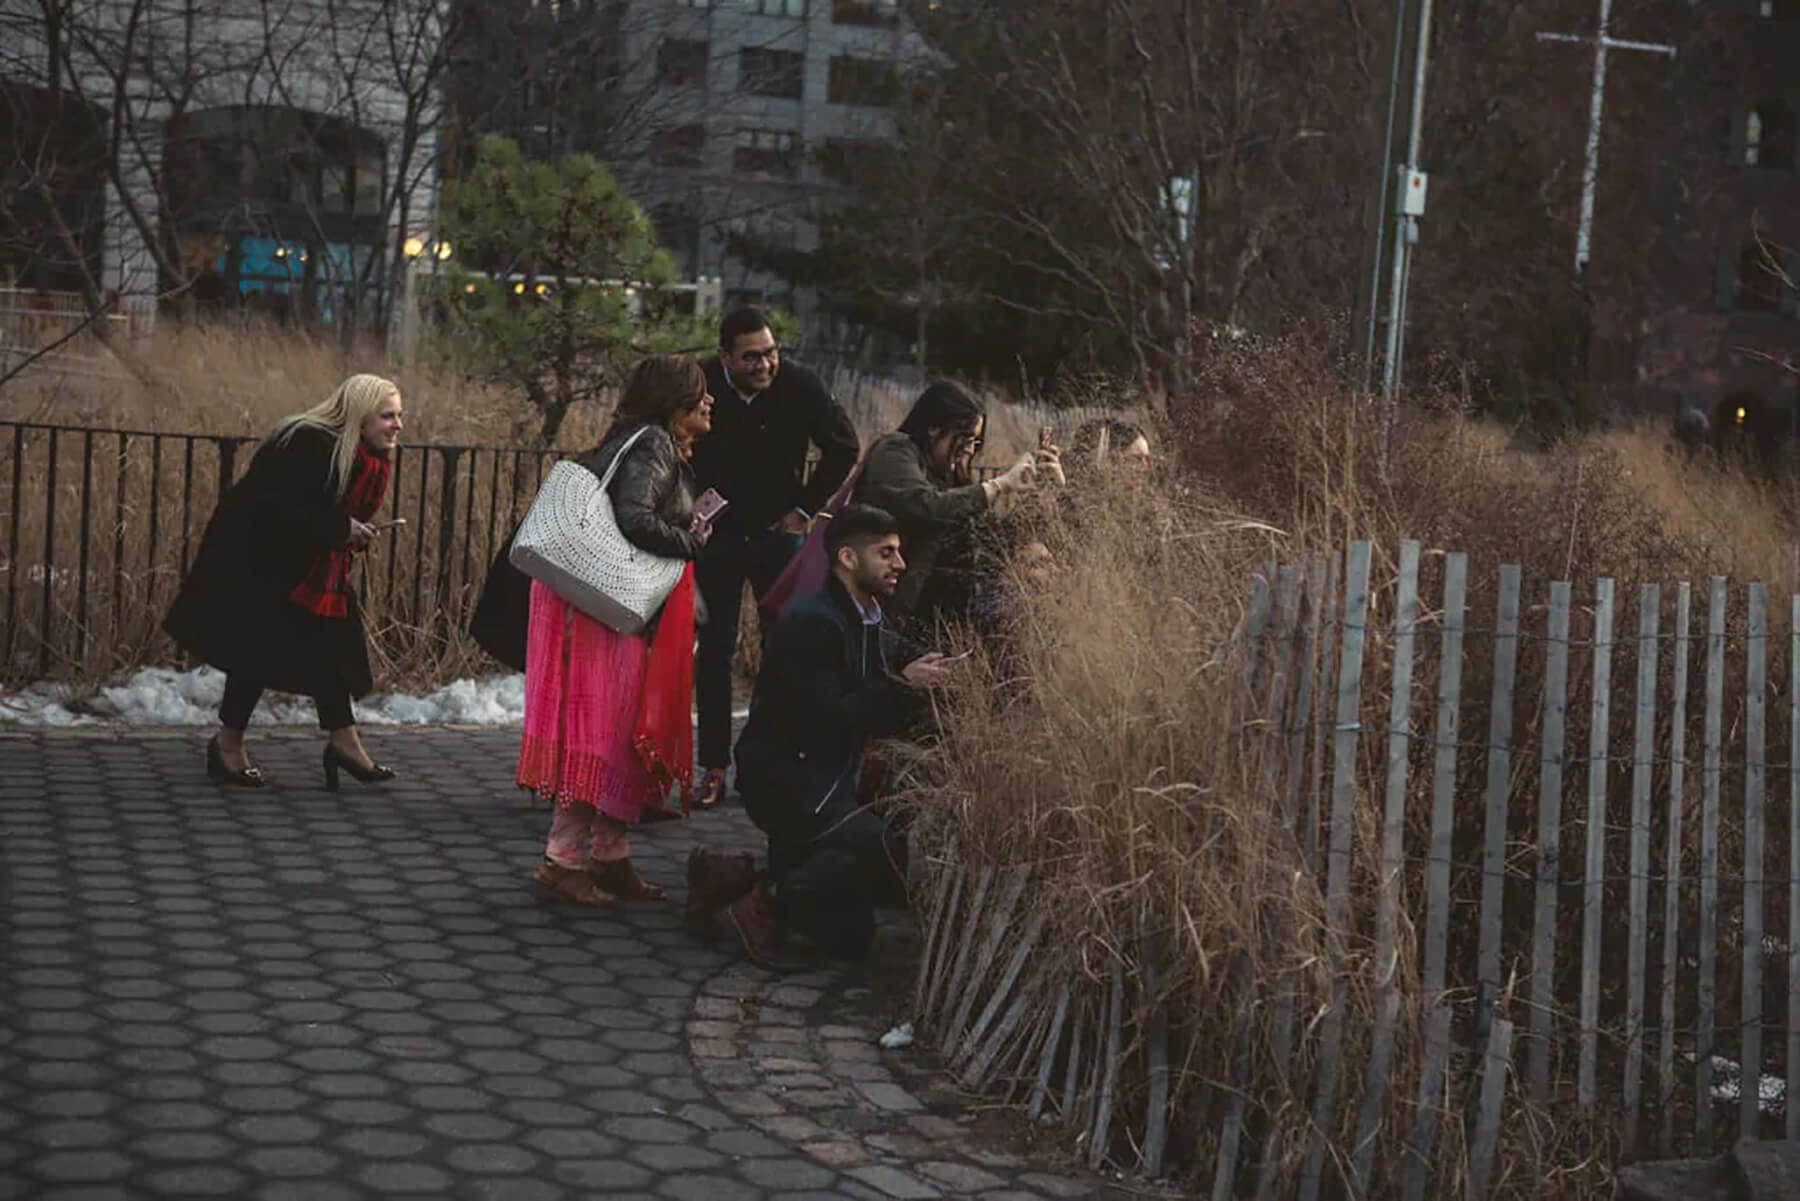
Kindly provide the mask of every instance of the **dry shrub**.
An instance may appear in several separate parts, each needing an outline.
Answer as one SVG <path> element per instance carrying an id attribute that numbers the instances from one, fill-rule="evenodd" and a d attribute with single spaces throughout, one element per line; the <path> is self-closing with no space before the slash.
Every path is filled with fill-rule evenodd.
<path id="1" fill-rule="evenodd" d="M 1455 1029 L 1430 1195 L 1455 1194 L 1466 1153 L 1460 1116 L 1481 1058 L 1473 1025 L 1496 583 L 1501 563 L 1520 564 L 1525 579 L 1512 729 L 1501 978 L 1522 981 L 1529 969 L 1548 581 L 1575 583 L 1562 823 L 1562 879 L 1579 873 L 1586 841 L 1593 581 L 1616 580 L 1611 728 L 1607 739 L 1604 957 L 1597 967 L 1580 963 L 1580 890 L 1558 890 L 1552 1097 L 1547 1111 L 1532 1108 L 1511 1079 L 1490 1196 L 1587 1197 L 1603 1191 L 1617 1146 L 1615 1105 L 1625 1039 L 1625 952 L 1638 585 L 1660 583 L 1661 630 L 1672 628 L 1676 581 L 1695 582 L 1692 633 L 1704 629 L 1706 577 L 1731 576 L 1724 729 L 1742 732 L 1746 581 L 1793 582 L 1796 529 L 1783 490 L 1708 456 L 1687 456 L 1650 431 L 1572 434 L 1540 449 L 1445 402 L 1408 409 L 1396 422 L 1384 468 L 1378 410 L 1345 390 L 1328 362 L 1302 342 L 1235 346 L 1200 370 L 1210 410 L 1163 440 L 1179 470 L 1150 495 L 1111 495 L 1048 531 L 1064 572 L 1054 587 L 1026 599 L 1008 648 L 984 647 L 985 670 L 944 702 L 942 742 L 909 763 L 907 781 L 934 889 L 946 864 L 1030 867 L 1025 912 L 1049 915 L 1026 981 L 1041 1019 L 1065 984 L 1090 1039 L 1117 963 L 1126 981 L 1122 1090 L 1108 1153 L 1129 1166 L 1144 1135 L 1149 1013 L 1168 1001 L 1174 1062 L 1170 1148 L 1176 1171 L 1209 1180 L 1227 1097 L 1245 1097 L 1248 1125 L 1238 1184 L 1247 1188 L 1265 1148 L 1284 1196 L 1303 1165 L 1321 1018 L 1334 1008 L 1345 1017 L 1343 1071 L 1328 1132 L 1327 1195 L 1351 1160 L 1380 975 L 1372 955 L 1395 596 L 1393 562 L 1402 537 L 1424 544 L 1399 935 L 1397 1041 L 1370 1195 L 1398 1195 L 1402 1143 L 1414 1126 L 1421 1022 L 1420 968 L 1444 551 L 1467 552 L 1471 571 L 1455 790 L 1449 988 Z M 1351 539 L 1370 539 L 1377 554 L 1352 805 L 1351 913 L 1342 928 L 1327 929 L 1316 865 L 1308 864 L 1262 726 L 1269 698 L 1246 696 L 1244 649 L 1233 643 L 1258 565 L 1341 552 Z M 1743 842 L 1729 815 L 1722 830 L 1718 1024 L 1735 1022 Z M 1585 971 L 1601 979 L 1601 1111 L 1589 1121 L 1574 1108 L 1573 1004 Z M 1685 775 L 1681 947 L 1695 947 L 1700 772 Z M 1656 1022 L 1665 885 L 1652 884 L 1646 1014 Z M 1698 761 L 1705 650 L 1696 638 L 1689 664 L 1688 755 Z M 1670 768 L 1659 760 L 1653 775 L 1652 861 L 1661 870 Z M 1498 1013 L 1514 1021 L 1521 1072 L 1531 1017 L 1521 982 L 1497 998 Z M 1679 1046 L 1694 1045 L 1693 975 L 1677 980 Z M 1654 1039 L 1648 1046 L 1642 1131 L 1660 1123 Z M 1776 780 L 1789 755 L 1772 688 L 1768 772 Z M 1665 644 L 1657 664 L 1664 699 L 1656 746 L 1667 747 L 1672 654 Z M 1296 1056 L 1277 1070 L 1282 998 L 1291 998 Z M 1691 1127 L 1692 1073 L 1678 1065 L 1676 1129 Z M 1092 1128 L 1092 1102 L 1063 1115 L 1078 1146 Z M 1742 755 L 1728 749 L 1723 795 L 1742 796 Z M 1770 970 L 1764 1013 L 1785 1013 L 1783 972 Z M 1769 830 L 1786 826 L 1785 789 L 1770 788 Z M 1787 680 L 1783 637 L 1774 637 L 1769 679 Z M 1785 840 L 1775 836 L 1768 878 L 1785 880 Z M 1783 890 L 1770 888 L 1770 912 L 1785 911 Z M 1717 1048 L 1733 1055 L 1736 1033 L 1725 1029 Z M 1766 1069 L 1784 1051 L 1768 1038 Z"/>

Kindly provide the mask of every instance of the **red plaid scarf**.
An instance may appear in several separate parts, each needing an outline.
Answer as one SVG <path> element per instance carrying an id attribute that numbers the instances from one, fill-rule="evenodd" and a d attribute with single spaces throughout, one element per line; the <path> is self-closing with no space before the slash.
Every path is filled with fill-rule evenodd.
<path id="1" fill-rule="evenodd" d="M 391 470 L 391 459 L 373 454 L 359 438 L 350 481 L 339 508 L 346 520 L 345 540 L 315 558 L 307 574 L 289 595 L 289 599 L 323 618 L 343 618 L 349 615 L 348 580 L 353 551 L 348 542 L 348 518 L 368 522 L 379 509 L 384 499 Z"/>

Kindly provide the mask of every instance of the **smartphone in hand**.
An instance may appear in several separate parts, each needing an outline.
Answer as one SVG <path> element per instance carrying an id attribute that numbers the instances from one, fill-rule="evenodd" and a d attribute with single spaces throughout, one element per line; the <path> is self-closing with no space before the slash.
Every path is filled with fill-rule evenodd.
<path id="1" fill-rule="evenodd" d="M 1052 427 L 1047 425 L 1040 428 L 1039 437 L 1039 450 L 1047 450 L 1051 448 L 1053 444 L 1054 431 Z"/>
<path id="2" fill-rule="evenodd" d="M 407 525 L 407 519 L 402 516 L 381 521 L 370 523 L 376 531 L 383 532 Z"/>
<path id="3" fill-rule="evenodd" d="M 695 502 L 695 517 L 697 521 L 710 523 L 729 506 L 730 502 L 715 489 L 709 487 Z"/>

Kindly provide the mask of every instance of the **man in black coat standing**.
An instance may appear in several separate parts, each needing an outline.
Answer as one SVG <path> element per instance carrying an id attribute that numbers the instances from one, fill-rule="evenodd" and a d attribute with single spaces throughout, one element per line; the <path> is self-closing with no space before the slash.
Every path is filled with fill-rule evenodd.
<path id="1" fill-rule="evenodd" d="M 712 431 L 693 451 L 692 464 L 698 490 L 715 489 L 729 502 L 696 566 L 696 581 L 707 615 L 698 635 L 695 682 L 699 724 L 698 757 L 704 774 L 695 804 L 708 808 L 722 799 L 730 756 L 731 665 L 735 653 L 744 582 L 760 601 L 797 551 L 809 521 L 830 499 L 857 461 L 861 445 L 848 416 L 816 374 L 794 362 L 783 364 L 767 318 L 756 308 L 741 308 L 721 321 L 719 358 L 706 367 L 708 389 L 714 399 Z M 804 477 L 809 446 L 818 446 L 821 457 L 810 478 Z"/>
<path id="2" fill-rule="evenodd" d="M 791 604 L 770 634 L 747 725 L 737 745 L 739 787 L 749 816 L 768 837 L 768 869 L 757 879 L 741 860 L 698 849 L 689 863 L 690 911 L 697 916 L 720 907 L 753 962 L 774 967 L 780 928 L 799 929 L 839 956 L 860 957 L 873 937 L 876 905 L 902 900 L 899 835 L 886 818 L 862 806 L 859 797 L 866 756 L 875 740 L 911 734 L 928 716 L 924 691 L 950 679 L 955 660 L 908 648 L 883 620 L 883 599 L 891 598 L 904 568 L 897 521 L 882 509 L 851 504 L 827 526 L 826 543 L 833 570 L 820 590 Z"/>

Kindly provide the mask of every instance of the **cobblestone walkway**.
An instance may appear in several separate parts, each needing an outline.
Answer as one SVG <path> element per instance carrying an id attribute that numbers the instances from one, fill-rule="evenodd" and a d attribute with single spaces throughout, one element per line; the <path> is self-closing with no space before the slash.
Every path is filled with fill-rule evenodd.
<path id="1" fill-rule="evenodd" d="M 1098 1185 L 969 1144 L 962 1126 L 927 1108 L 872 1044 L 877 1030 L 821 1024 L 814 1007 L 843 982 L 832 972 L 778 981 L 688 936 L 673 902 L 594 913 L 538 905 L 523 885 L 540 854 L 546 816 L 509 788 L 516 733 L 381 730 L 370 741 L 402 779 L 382 790 L 322 791 L 315 738 L 286 734 L 260 739 L 256 757 L 274 785 L 260 792 L 217 789 L 203 780 L 198 733 L 0 735 L 0 1201 L 227 1197 L 279 1201 L 417 1197 L 529 1201 L 577 1197 L 689 1199 L 964 1197 L 1010 1199 L 1102 1196 Z M 694 840 L 756 846 L 736 808 L 652 828 L 635 841 L 640 868 L 680 900 L 681 865 Z"/>

